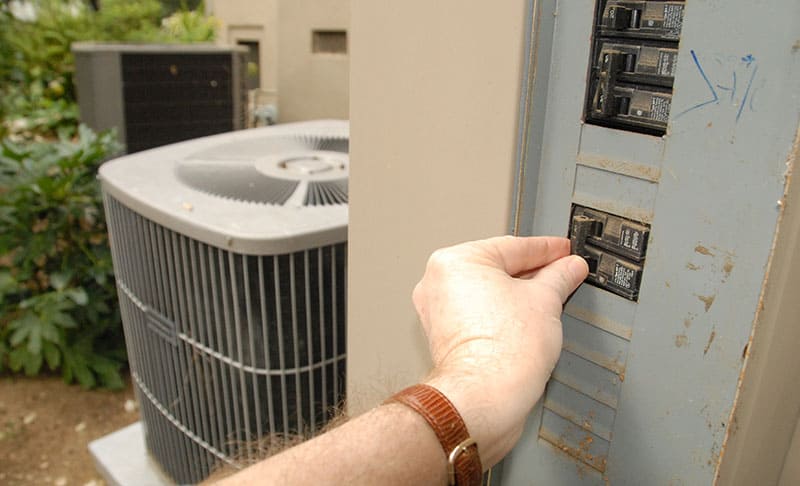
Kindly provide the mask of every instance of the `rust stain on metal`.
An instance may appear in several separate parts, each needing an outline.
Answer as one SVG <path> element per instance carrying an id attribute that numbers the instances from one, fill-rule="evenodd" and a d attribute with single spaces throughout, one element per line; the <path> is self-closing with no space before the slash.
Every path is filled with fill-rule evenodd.
<path id="1" fill-rule="evenodd" d="M 688 270 L 695 271 L 699 270 L 701 267 L 690 262 L 687 262 L 686 267 Z"/>
<path id="2" fill-rule="evenodd" d="M 585 197 L 584 195 L 576 193 L 573 197 L 573 202 L 580 205 L 593 207 L 593 208 L 611 213 L 632 220 L 648 224 L 652 224 L 654 216 L 653 210 L 635 207 L 628 204 L 622 204 L 615 200 L 601 200 L 590 197 Z"/>
<path id="3" fill-rule="evenodd" d="M 719 462 L 721 457 L 720 448 L 719 446 L 715 441 L 712 445 L 710 452 L 711 454 L 711 458 L 712 464 L 719 464 Z"/>
<path id="4" fill-rule="evenodd" d="M 618 377 L 621 383 L 625 381 L 625 373 L 624 371 L 620 373 L 618 373 Z"/>
<path id="5" fill-rule="evenodd" d="M 688 342 L 688 338 L 685 334 L 675 335 L 675 346 L 678 348 L 688 345 L 689 341 Z"/>
<path id="6" fill-rule="evenodd" d="M 596 456 L 589 451 L 594 439 L 588 432 L 578 444 L 577 447 L 573 447 L 568 444 L 565 436 L 566 432 L 557 437 L 546 429 L 542 429 L 539 436 L 554 446 L 559 450 L 574 459 L 592 467 L 602 473 L 606 470 L 607 461 L 604 456 Z M 579 467 L 578 472 L 582 472 Z"/>
<path id="7" fill-rule="evenodd" d="M 727 279 L 730 275 L 734 267 L 734 264 L 730 256 L 726 256 L 725 261 L 723 267 L 723 271 L 725 276 L 723 281 L 727 280 Z"/>
<path id="8" fill-rule="evenodd" d="M 726 277 L 728 277 L 733 269 L 734 266 L 732 262 L 728 260 L 725 264 L 723 268 L 724 274 L 725 272 Z"/>
<path id="9" fill-rule="evenodd" d="M 559 439 L 558 443 L 556 445 L 561 451 L 573 458 L 581 461 L 600 471 L 601 473 L 605 471 L 607 463 L 606 458 L 601 456 L 595 456 L 589 452 L 590 447 L 594 440 L 591 435 L 586 435 L 579 443 L 577 447 L 571 447 L 565 443 L 563 437 Z"/>
<path id="10" fill-rule="evenodd" d="M 716 297 L 716 295 L 706 296 L 699 295 L 695 294 L 698 299 L 704 303 L 705 308 L 705 312 L 708 312 L 711 307 L 713 304 Z"/>
<path id="11" fill-rule="evenodd" d="M 709 249 L 702 245 L 697 245 L 694 250 L 696 253 L 707 256 L 714 256 L 714 255 Z"/>
<path id="12" fill-rule="evenodd" d="M 716 334 L 715 329 L 712 328 L 708 341 L 704 349 L 704 356 L 707 354 L 715 338 Z"/>
<path id="13" fill-rule="evenodd" d="M 611 159 L 599 156 L 587 154 L 580 154 L 577 159 L 577 164 L 585 166 L 600 169 L 605 171 L 629 176 L 651 182 L 658 182 L 661 177 L 661 172 L 660 168 L 623 160 Z"/>
<path id="14" fill-rule="evenodd" d="M 621 360 L 621 355 L 613 358 L 606 355 L 601 352 L 591 350 L 570 341 L 565 341 L 562 348 L 583 358 L 596 364 L 613 372 L 618 373 L 625 371 L 625 364 Z"/>

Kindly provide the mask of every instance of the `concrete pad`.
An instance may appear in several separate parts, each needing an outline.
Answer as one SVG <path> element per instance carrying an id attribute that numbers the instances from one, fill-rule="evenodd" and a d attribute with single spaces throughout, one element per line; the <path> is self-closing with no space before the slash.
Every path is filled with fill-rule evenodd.
<path id="1" fill-rule="evenodd" d="M 91 442 L 88 446 L 97 468 L 109 486 L 174 486 L 173 482 L 167 479 L 156 463 L 151 459 L 147 451 L 144 438 L 144 430 L 141 422 L 137 422 Z"/>

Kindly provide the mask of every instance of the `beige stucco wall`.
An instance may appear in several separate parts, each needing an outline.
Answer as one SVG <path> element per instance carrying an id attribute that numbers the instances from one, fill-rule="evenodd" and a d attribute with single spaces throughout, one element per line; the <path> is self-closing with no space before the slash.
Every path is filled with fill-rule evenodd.
<path id="1" fill-rule="evenodd" d="M 431 251 L 441 246 L 507 232 L 513 180 L 526 1 L 482 2 L 408 0 L 401 2 L 353 2 L 351 14 L 351 150 L 348 325 L 348 398 L 351 412 L 361 411 L 385 397 L 387 392 L 418 380 L 429 369 L 427 350 L 409 297 Z"/>
<path id="2" fill-rule="evenodd" d="M 277 96 L 280 122 L 328 118 L 347 119 L 349 114 L 349 54 L 312 54 L 312 31 L 317 30 L 349 30 L 349 0 L 207 0 L 207 10 L 221 21 L 221 25 L 217 39 L 217 43 L 234 44 L 238 41 L 259 40 L 261 74 L 260 86 L 267 94 Z M 266 100 L 273 101 L 269 95 Z"/>
<path id="3" fill-rule="evenodd" d="M 281 0 L 279 8 L 278 34 L 279 38 L 279 61 L 278 73 L 280 122 L 285 122 L 321 118 L 348 119 L 350 54 L 334 54 L 312 53 L 312 30 L 348 30 L 350 23 L 350 4 L 348 0 Z"/>
<path id="4" fill-rule="evenodd" d="M 279 0 L 206 0 L 207 11 L 216 17 L 221 22 L 216 41 L 221 44 L 234 44 L 240 41 L 247 41 L 254 40 L 259 42 L 260 84 L 262 90 L 275 92 L 278 88 L 278 6 Z"/>

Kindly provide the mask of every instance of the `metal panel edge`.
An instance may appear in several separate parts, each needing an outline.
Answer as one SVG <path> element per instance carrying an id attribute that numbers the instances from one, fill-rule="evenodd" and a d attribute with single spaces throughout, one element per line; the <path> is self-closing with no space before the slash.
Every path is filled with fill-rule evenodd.
<path id="1" fill-rule="evenodd" d="M 782 208 L 770 263 L 765 274 L 765 282 L 750 339 L 743 357 L 744 362 L 726 436 L 714 484 L 778 484 L 787 456 L 782 452 L 790 449 L 795 423 L 800 412 L 800 389 L 796 385 L 796 371 L 800 369 L 800 355 L 796 351 L 796 345 L 800 340 L 800 327 L 796 325 L 800 310 L 800 302 L 792 291 L 800 286 L 800 185 L 791 179 L 793 169 L 800 157 L 800 126 L 792 150 L 787 160 L 786 191 L 779 204 Z"/>
<path id="2" fill-rule="evenodd" d="M 526 54 L 523 79 L 521 81 L 519 135 L 510 230 L 514 235 L 526 235 L 532 232 L 532 221 L 537 193 L 547 101 L 548 86 L 554 30 L 557 13 L 557 0 L 531 0 L 528 9 L 526 32 Z"/>

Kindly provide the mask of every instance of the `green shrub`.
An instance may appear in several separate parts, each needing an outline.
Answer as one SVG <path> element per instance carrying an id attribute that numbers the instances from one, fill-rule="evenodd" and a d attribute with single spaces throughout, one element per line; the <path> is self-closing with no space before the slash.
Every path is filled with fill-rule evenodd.
<path id="1" fill-rule="evenodd" d="M 96 135 L 78 123 L 71 44 L 77 41 L 189 42 L 213 40 L 216 20 L 189 10 L 182 0 L 166 2 L 166 11 L 159 0 L 100 0 L 101 8 L 96 13 L 85 0 L 27 0 L 37 13 L 33 19 L 16 19 L 11 13 L 7 2 L 0 1 L 0 187 L 0 372 L 6 369 L 33 375 L 46 368 L 60 371 L 67 382 L 77 381 L 85 386 L 122 387 L 120 370 L 125 361 L 124 345 L 99 187 L 95 177 L 98 164 L 119 150 L 112 133 Z M 165 11 L 173 14 L 162 21 Z"/>
<path id="2" fill-rule="evenodd" d="M 214 41 L 216 30 L 219 26 L 219 22 L 216 18 L 207 16 L 197 10 L 180 10 L 163 19 L 162 24 L 162 30 L 169 39 L 174 41 L 187 43 L 196 42 L 209 42 Z"/>
<path id="3" fill-rule="evenodd" d="M 0 372 L 6 367 L 30 375 L 37 374 L 45 365 L 52 370 L 60 370 L 66 382 L 77 381 L 87 388 L 99 385 L 119 389 L 123 384 L 119 371 L 126 359 L 100 191 L 96 175 L 98 164 L 120 149 L 113 133 L 95 134 L 82 125 L 74 141 L 63 139 L 57 142 L 16 144 L 4 139 L 0 145 Z"/>

